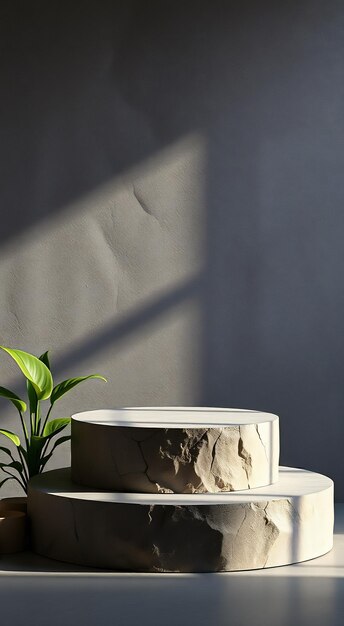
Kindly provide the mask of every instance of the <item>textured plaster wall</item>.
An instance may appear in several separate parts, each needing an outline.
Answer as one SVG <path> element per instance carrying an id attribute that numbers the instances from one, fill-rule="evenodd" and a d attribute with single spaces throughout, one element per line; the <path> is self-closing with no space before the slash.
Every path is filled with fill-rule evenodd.
<path id="1" fill-rule="evenodd" d="M 344 333 L 343 247 L 344 5 L 340 0 L 257 1 L 145 1 L 41 2 L 4 0 L 0 5 L 1 138 L 0 235 L 0 342 L 39 353 L 50 347 L 57 378 L 97 371 L 107 375 L 109 383 L 92 382 L 60 403 L 60 415 L 87 408 L 118 405 L 191 404 L 251 407 L 276 412 L 281 416 L 282 462 L 323 471 L 336 479 L 338 499 L 344 499 L 342 472 Z M 21 389 L 15 368 L 4 355 L 0 360 L 1 384 Z M 1 401 L 1 423 L 13 428 L 12 414 Z M 56 465 L 69 462 L 66 449 L 56 460 Z"/>

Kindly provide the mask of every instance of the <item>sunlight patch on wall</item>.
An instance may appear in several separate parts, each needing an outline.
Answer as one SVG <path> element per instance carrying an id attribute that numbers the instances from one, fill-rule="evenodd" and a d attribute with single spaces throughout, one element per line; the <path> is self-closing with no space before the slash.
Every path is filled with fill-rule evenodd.
<path id="1" fill-rule="evenodd" d="M 72 354 L 74 345 L 78 348 L 79 362 L 70 370 L 79 374 L 90 369 L 100 371 L 112 381 L 101 391 L 96 387 L 75 393 L 75 403 L 80 409 L 80 397 L 87 406 L 123 404 L 191 403 L 198 392 L 200 352 L 200 316 L 198 299 L 192 284 L 202 273 L 204 250 L 205 196 L 205 146 L 201 135 L 192 134 L 122 175 L 116 178 L 4 245 L 0 252 L 0 277 L 2 288 L 0 331 L 2 342 L 35 352 L 51 349 L 57 361 L 61 363 L 65 353 Z M 123 332 L 122 341 L 115 325 L 124 323 L 127 317 L 137 314 L 130 332 Z M 108 329 L 108 342 L 97 349 L 97 338 L 104 328 Z M 191 297 L 185 287 L 185 297 L 180 297 L 180 288 L 190 281 Z M 1 364 L 2 384 L 6 384 L 5 366 Z M 148 318 L 150 304 L 155 308 L 151 323 Z M 63 367 L 64 373 L 69 372 L 67 362 Z M 146 317 L 140 319 L 141 309 Z"/>

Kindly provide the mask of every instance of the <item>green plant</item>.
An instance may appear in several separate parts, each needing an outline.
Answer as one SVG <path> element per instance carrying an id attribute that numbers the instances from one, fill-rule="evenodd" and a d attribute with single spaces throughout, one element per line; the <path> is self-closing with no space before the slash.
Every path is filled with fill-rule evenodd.
<path id="1" fill-rule="evenodd" d="M 0 386 L 0 395 L 10 400 L 17 410 L 19 415 L 22 433 L 22 439 L 16 434 L 8 430 L 0 429 L 0 434 L 7 438 L 15 445 L 17 453 L 17 459 L 13 456 L 12 451 L 8 448 L 0 446 L 0 450 L 6 455 L 7 462 L 0 462 L 0 469 L 7 475 L 0 483 L 0 488 L 6 481 L 13 480 L 17 481 L 26 493 L 29 479 L 36 474 L 41 473 L 57 447 L 70 439 L 70 435 L 54 438 L 69 425 L 71 418 L 67 417 L 50 419 L 51 412 L 56 402 L 64 395 L 81 382 L 94 378 L 106 381 L 104 377 L 97 374 L 68 379 L 54 386 L 48 355 L 48 351 L 38 358 L 29 353 L 0 346 L 0 348 L 11 356 L 19 367 L 26 379 L 29 410 L 29 416 L 26 420 L 24 416 L 27 410 L 27 404 L 13 392 Z M 50 405 L 43 419 L 41 402 L 50 400 Z"/>

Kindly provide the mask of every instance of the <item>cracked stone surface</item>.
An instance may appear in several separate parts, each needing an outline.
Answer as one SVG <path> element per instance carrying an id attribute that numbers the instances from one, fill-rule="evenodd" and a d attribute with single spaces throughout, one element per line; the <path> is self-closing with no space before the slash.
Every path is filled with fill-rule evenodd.
<path id="1" fill-rule="evenodd" d="M 73 416 L 72 423 L 72 478 L 76 483 L 87 486 L 118 491 L 156 493 L 199 493 L 243 490 L 271 484 L 278 479 L 279 444 L 279 424 L 277 416 L 260 412 L 201 410 L 172 410 L 127 409 L 124 416 L 121 411 L 92 411 Z"/>
<path id="2" fill-rule="evenodd" d="M 28 504 L 34 550 L 41 555 L 60 560 L 84 565 L 131 571 L 156 572 L 188 572 L 241 570 L 282 565 L 310 559 L 325 553 L 331 549 L 333 536 L 333 483 L 329 478 L 303 470 L 280 468 L 280 482 L 268 487 L 231 494 L 176 495 L 172 494 L 129 494 L 100 491 L 92 492 L 72 484 L 69 468 L 47 472 L 32 479 L 29 490 Z"/>

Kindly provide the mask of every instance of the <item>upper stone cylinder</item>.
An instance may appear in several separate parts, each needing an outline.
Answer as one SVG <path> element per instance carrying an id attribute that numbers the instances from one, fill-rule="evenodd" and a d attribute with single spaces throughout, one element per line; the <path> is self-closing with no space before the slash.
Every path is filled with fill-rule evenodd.
<path id="1" fill-rule="evenodd" d="M 120 492 L 155 493 L 211 493 L 249 489 L 272 484 L 278 480 L 279 449 L 279 419 L 276 415 L 254 411 L 235 409 L 185 407 L 146 407 L 88 411 L 72 416 L 71 464 L 72 480 L 79 485 Z"/>

